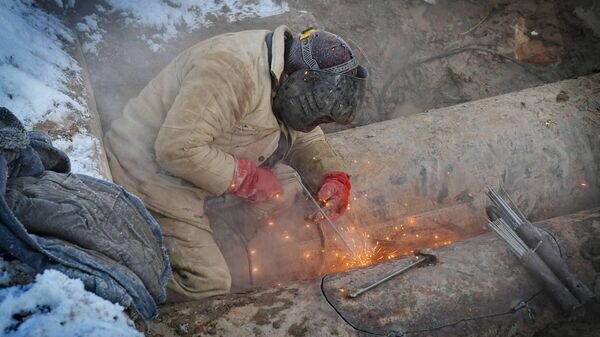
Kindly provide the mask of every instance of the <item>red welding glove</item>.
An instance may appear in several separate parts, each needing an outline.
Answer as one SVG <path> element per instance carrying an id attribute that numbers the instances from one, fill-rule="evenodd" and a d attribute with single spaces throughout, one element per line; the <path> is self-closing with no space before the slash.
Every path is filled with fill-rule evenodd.
<path id="1" fill-rule="evenodd" d="M 240 197 L 245 198 L 252 203 L 262 202 L 283 193 L 282 188 L 277 178 L 269 168 L 257 167 L 253 161 L 240 157 L 234 156 L 235 160 L 235 168 L 233 177 L 230 186 L 226 192 L 231 193 Z"/>
<path id="2" fill-rule="evenodd" d="M 320 187 L 317 195 L 320 202 L 322 203 L 324 211 L 331 220 L 335 220 L 346 211 L 350 194 L 351 186 L 349 175 L 340 171 L 333 171 L 326 174 Z M 312 217 L 313 221 L 320 222 L 325 219 L 321 212 L 318 212 Z"/>

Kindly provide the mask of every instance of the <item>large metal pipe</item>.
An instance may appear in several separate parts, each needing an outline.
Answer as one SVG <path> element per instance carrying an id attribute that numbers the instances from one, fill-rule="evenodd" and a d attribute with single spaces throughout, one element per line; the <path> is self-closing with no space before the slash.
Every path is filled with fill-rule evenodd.
<path id="1" fill-rule="evenodd" d="M 359 287 L 410 262 L 411 258 L 399 259 L 376 265 L 327 276 L 322 279 L 243 294 L 232 294 L 200 301 L 161 307 L 159 318 L 149 326 L 149 336 L 284 336 L 366 336 L 372 334 L 386 336 L 532 336 L 541 331 L 549 334 L 554 329 L 564 329 L 569 324 L 549 297 L 502 240 L 490 232 L 468 240 L 433 250 L 438 260 L 437 264 L 414 269 L 387 282 L 355 299 L 348 299 L 340 289 Z M 598 295 L 600 291 L 597 282 L 600 277 L 600 252 L 597 248 L 600 241 L 600 207 L 592 210 L 549 220 L 540 225 L 551 233 L 571 270 Z M 598 304 L 583 309 L 579 317 L 599 317 Z M 590 326 L 600 333 L 600 323 L 594 319 Z"/>
<path id="2" fill-rule="evenodd" d="M 569 213 L 598 205 L 600 201 L 600 74 L 551 84 L 459 105 L 435 110 L 408 118 L 392 120 L 329 135 L 332 146 L 343 156 L 350 167 L 355 193 L 360 202 L 355 208 L 363 222 L 380 226 L 385 223 L 395 224 L 412 216 L 450 207 L 461 210 L 444 217 L 445 225 L 467 233 L 480 230 L 486 198 L 484 193 L 486 186 L 504 186 L 526 215 L 535 220 Z"/>
<path id="3" fill-rule="evenodd" d="M 337 221 L 359 245 L 371 248 L 378 242 L 381 249 L 387 250 L 387 257 L 408 254 L 416 247 L 440 246 L 477 235 L 485 231 L 485 188 L 503 186 L 528 217 L 533 220 L 565 214 L 600 205 L 600 73 L 451 107 L 435 110 L 408 118 L 392 120 L 328 135 L 331 144 L 344 158 L 352 173 L 353 195 L 348 216 Z M 233 275 L 235 289 L 244 289 L 293 280 L 310 278 L 325 271 L 346 269 L 347 259 L 338 258 L 346 252 L 337 243 L 335 233 L 326 227 L 320 233 L 318 228 L 304 222 L 303 216 L 316 209 L 307 201 L 255 219 L 251 210 L 240 211 L 245 205 L 235 205 L 238 214 L 221 209 L 214 212 L 231 218 L 212 222 L 213 229 Z M 302 190 L 292 179 L 285 186 L 290 190 Z"/>

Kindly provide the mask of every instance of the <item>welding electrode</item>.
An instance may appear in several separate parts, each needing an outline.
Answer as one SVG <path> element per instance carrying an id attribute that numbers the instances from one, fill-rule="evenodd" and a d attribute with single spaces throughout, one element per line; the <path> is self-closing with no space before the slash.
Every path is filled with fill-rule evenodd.
<path id="1" fill-rule="evenodd" d="M 310 191 L 303 182 L 301 178 L 298 174 L 294 174 L 304 190 L 323 216 L 324 218 L 340 238 L 342 242 L 348 250 L 353 256 L 357 256 L 342 234 L 338 229 L 333 222 L 328 216 L 325 211 L 317 201 L 312 195 Z"/>

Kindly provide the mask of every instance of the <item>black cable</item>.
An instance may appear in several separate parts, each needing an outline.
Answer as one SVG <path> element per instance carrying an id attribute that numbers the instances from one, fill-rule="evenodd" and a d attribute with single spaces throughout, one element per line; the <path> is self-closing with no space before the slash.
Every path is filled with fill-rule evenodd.
<path id="1" fill-rule="evenodd" d="M 427 332 L 436 330 L 440 330 L 444 328 L 454 326 L 464 322 L 472 321 L 482 319 L 493 318 L 515 313 L 520 311 L 523 309 L 529 309 L 528 303 L 531 301 L 541 293 L 543 293 L 541 289 L 529 298 L 521 301 L 511 309 L 505 312 L 493 314 L 478 316 L 470 318 L 462 319 L 455 322 L 440 326 L 426 329 L 406 331 L 405 334 L 418 333 Z"/>
<path id="2" fill-rule="evenodd" d="M 564 256 L 562 248 L 555 234 L 548 229 L 544 228 L 540 226 L 537 226 L 537 228 L 546 233 L 554 242 L 558 250 L 559 256 L 564 258 L 566 256 Z"/>
<path id="3" fill-rule="evenodd" d="M 469 44 L 462 47 L 447 50 L 435 55 L 418 60 L 405 65 L 396 70 L 383 85 L 382 90 L 378 97 L 378 101 L 377 105 L 378 111 L 383 111 L 383 101 L 391 85 L 397 78 L 400 73 L 412 68 L 431 61 L 455 55 L 467 51 L 478 51 L 488 53 L 508 60 L 520 66 L 539 80 L 546 83 L 546 79 L 539 74 L 529 65 L 521 63 L 516 59 L 507 55 L 505 55 L 484 45 L 473 44 Z"/>
<path id="4" fill-rule="evenodd" d="M 383 336 L 387 337 L 396 336 L 398 337 L 410 334 L 420 333 L 437 330 L 456 325 L 465 322 L 482 319 L 493 318 L 518 312 L 524 309 L 529 309 L 528 303 L 532 301 L 537 296 L 543 292 L 540 290 L 527 299 L 523 300 L 506 312 L 479 316 L 464 319 L 451 323 L 431 328 L 417 330 L 401 331 L 390 331 L 384 334 L 361 329 L 344 317 L 342 313 L 337 308 L 333 302 L 328 298 L 324 288 L 325 280 L 329 274 L 326 274 L 321 278 L 320 287 L 321 294 L 327 303 L 336 313 L 342 320 L 356 331 L 375 336 Z"/>
<path id="5" fill-rule="evenodd" d="M 327 295 L 324 288 L 324 284 L 326 277 L 330 274 L 325 274 L 321 279 L 320 286 L 320 290 L 323 297 L 328 304 L 344 322 L 357 331 L 375 336 L 388 336 L 390 335 L 386 334 L 377 333 L 362 329 L 356 326 L 342 315 L 341 313 L 330 300 L 327 296 Z"/>

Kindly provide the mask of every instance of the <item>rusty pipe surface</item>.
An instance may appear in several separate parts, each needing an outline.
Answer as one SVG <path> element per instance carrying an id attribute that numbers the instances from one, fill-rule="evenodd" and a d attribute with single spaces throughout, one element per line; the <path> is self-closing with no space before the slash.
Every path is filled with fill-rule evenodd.
<path id="1" fill-rule="evenodd" d="M 356 201 L 352 206 L 361 222 L 378 225 L 405 222 L 411 216 L 419 216 L 445 208 L 460 209 L 445 216 L 440 226 L 453 228 L 465 236 L 480 231 L 485 216 L 483 209 L 486 203 L 485 188 L 503 186 L 526 216 L 534 221 L 593 207 L 600 203 L 600 74 L 596 74 L 528 89 L 486 99 L 434 110 L 407 118 L 395 119 L 328 135 L 330 143 L 344 158 L 350 169 Z"/>
<path id="2" fill-rule="evenodd" d="M 321 336 L 367 336 L 371 335 L 440 336 L 520 336 L 549 335 L 572 324 L 584 324 L 588 330 L 600 332 L 600 324 L 596 319 L 600 313 L 599 306 L 595 303 L 576 314 L 575 321 L 564 318 L 550 298 L 504 243 L 491 232 L 468 240 L 433 250 L 438 259 L 437 264 L 415 269 L 388 282 L 355 299 L 348 299 L 341 289 L 364 284 L 378 275 L 384 275 L 410 261 L 408 257 L 376 265 L 326 276 L 320 279 L 241 294 L 224 295 L 200 301 L 162 306 L 157 320 L 149 325 L 149 336 Z M 590 210 L 537 223 L 554 237 L 570 269 L 598 295 L 600 291 L 600 249 L 600 208 Z"/>

